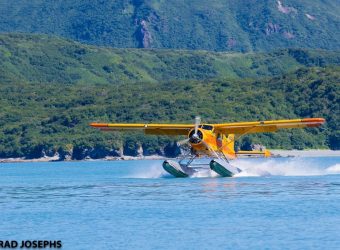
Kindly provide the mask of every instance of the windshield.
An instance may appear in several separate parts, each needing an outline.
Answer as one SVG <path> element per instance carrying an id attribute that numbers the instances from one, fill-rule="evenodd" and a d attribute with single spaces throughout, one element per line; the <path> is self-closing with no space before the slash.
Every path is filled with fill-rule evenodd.
<path id="1" fill-rule="evenodd" d="M 211 125 L 203 125 L 199 126 L 199 127 L 205 130 L 213 130 L 213 126 Z"/>

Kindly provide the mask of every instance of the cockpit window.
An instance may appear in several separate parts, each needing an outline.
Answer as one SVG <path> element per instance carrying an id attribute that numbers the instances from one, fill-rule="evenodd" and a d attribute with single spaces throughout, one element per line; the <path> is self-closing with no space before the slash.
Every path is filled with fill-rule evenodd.
<path id="1" fill-rule="evenodd" d="M 213 126 L 209 125 L 203 125 L 199 127 L 203 128 L 201 129 L 208 130 L 213 130 Z"/>

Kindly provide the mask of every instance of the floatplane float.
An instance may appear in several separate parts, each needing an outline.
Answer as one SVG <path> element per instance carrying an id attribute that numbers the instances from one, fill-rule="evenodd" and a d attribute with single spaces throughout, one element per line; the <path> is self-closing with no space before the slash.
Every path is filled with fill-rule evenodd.
<path id="1" fill-rule="evenodd" d="M 178 142 L 179 147 L 187 144 L 191 147 L 188 154 L 184 155 L 178 162 L 173 160 L 165 160 L 163 163 L 164 170 L 176 177 L 189 177 L 200 171 L 201 167 L 196 166 L 201 164 L 195 164 L 194 160 L 200 157 L 204 156 L 211 159 L 209 165 L 210 169 L 223 177 L 231 177 L 242 171 L 231 164 L 232 160 L 242 155 L 259 156 L 268 157 L 272 154 L 267 150 L 247 151 L 239 151 L 235 152 L 234 145 L 235 141 L 246 134 L 274 132 L 281 129 L 311 127 L 317 127 L 321 125 L 326 121 L 322 118 L 312 118 L 285 120 L 257 121 L 253 122 L 241 122 L 214 124 L 202 124 L 200 117 L 195 117 L 195 124 L 136 124 L 114 123 L 91 123 L 90 126 L 105 131 L 143 130 L 145 134 L 156 135 L 169 135 L 173 136 L 186 135 L 187 138 Z"/>

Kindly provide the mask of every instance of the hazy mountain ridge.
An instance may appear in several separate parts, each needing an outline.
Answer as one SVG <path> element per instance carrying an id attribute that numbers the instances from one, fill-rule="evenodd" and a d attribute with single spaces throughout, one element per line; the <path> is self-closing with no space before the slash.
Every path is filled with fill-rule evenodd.
<path id="1" fill-rule="evenodd" d="M 21 32 L 54 34 L 87 43 L 115 47 L 173 48 L 178 49 L 199 49 L 221 51 L 268 51 L 279 48 L 316 48 L 336 50 L 340 50 L 340 32 L 338 28 L 340 24 L 340 5 L 334 0 L 321 1 L 289 0 L 240 1 L 236 0 L 227 1 L 213 0 L 205 2 L 198 0 L 187 1 L 177 0 L 170 1 L 156 0 L 127 0 L 93 1 L 87 0 L 66 2 L 58 1 L 33 1 L 5 0 L 1 2 L 0 15 L 0 32 Z"/>

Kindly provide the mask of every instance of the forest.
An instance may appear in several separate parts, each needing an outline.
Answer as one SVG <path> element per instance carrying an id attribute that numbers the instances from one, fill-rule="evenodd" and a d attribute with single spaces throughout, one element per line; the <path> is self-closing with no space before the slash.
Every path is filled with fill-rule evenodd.
<path id="1" fill-rule="evenodd" d="M 237 148 L 243 148 L 252 143 L 260 143 L 270 148 L 293 149 L 324 148 L 339 149 L 339 103 L 340 79 L 339 72 L 340 53 L 322 50 L 292 49 L 283 49 L 266 53 L 227 53 L 221 52 L 143 49 L 119 49 L 91 46 L 51 36 L 42 35 L 2 34 L 0 38 L 0 158 L 16 157 L 37 158 L 47 155 L 52 156 L 58 153 L 61 159 L 101 158 L 106 156 L 137 155 L 142 148 L 144 155 L 153 155 L 176 156 L 180 151 L 174 142 L 181 138 L 146 136 L 141 133 L 103 133 L 88 126 L 90 122 L 99 122 L 192 123 L 195 116 L 200 115 L 205 123 L 317 117 L 325 118 L 327 123 L 320 128 L 299 129 L 282 131 L 272 134 L 262 134 L 245 137 L 237 143 Z"/>

